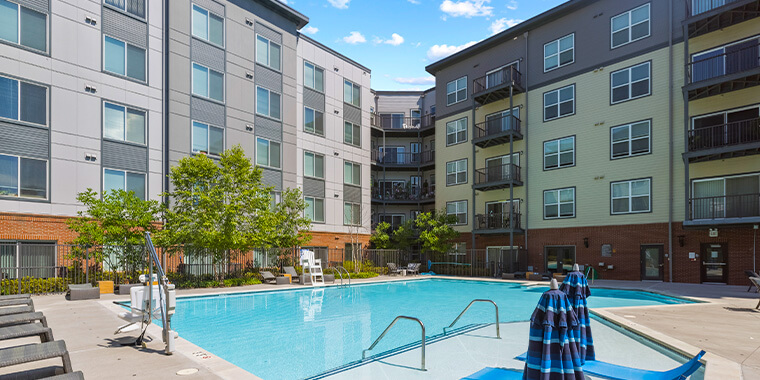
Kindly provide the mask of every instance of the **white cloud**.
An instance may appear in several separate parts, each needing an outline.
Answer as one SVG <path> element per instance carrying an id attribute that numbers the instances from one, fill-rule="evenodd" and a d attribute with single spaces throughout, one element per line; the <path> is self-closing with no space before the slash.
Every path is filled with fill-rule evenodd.
<path id="1" fill-rule="evenodd" d="M 511 0 L 507 5 L 506 7 L 511 10 L 516 10 L 518 7 L 518 5 L 516 1 L 515 0 Z"/>
<path id="2" fill-rule="evenodd" d="M 397 33 L 393 33 L 390 39 L 386 40 L 381 39 L 383 38 L 375 37 L 372 41 L 376 44 L 388 44 L 393 46 L 397 46 L 401 44 L 405 41 L 403 37 Z"/>
<path id="3" fill-rule="evenodd" d="M 329 3 L 334 7 L 340 9 L 347 9 L 349 4 L 351 0 L 328 0 Z"/>
<path id="4" fill-rule="evenodd" d="M 458 17 L 462 16 L 468 18 L 476 16 L 491 16 L 493 13 L 493 7 L 486 5 L 492 0 L 466 0 L 460 1 L 444 0 L 440 5 L 440 10 L 452 17 Z"/>
<path id="5" fill-rule="evenodd" d="M 359 32 L 357 31 L 353 31 L 347 36 L 343 37 L 343 41 L 350 44 L 357 44 L 366 42 L 366 38 Z"/>
<path id="6" fill-rule="evenodd" d="M 311 26 L 306 26 L 303 30 L 305 33 L 313 35 L 317 33 L 319 30 L 318 28 Z"/>
<path id="7" fill-rule="evenodd" d="M 418 0 L 407 0 L 408 2 L 416 5 L 420 4 L 420 1 Z"/>
<path id="8" fill-rule="evenodd" d="M 427 76 L 425 77 L 397 77 L 393 79 L 396 83 L 411 85 L 435 85 L 435 77 L 431 76 Z"/>
<path id="9" fill-rule="evenodd" d="M 501 19 L 494 20 L 489 27 L 489 29 L 492 35 L 496 34 L 508 28 L 510 28 L 525 20 L 514 19 L 500 18 Z"/>
<path id="10" fill-rule="evenodd" d="M 427 54 L 427 58 L 431 61 L 435 61 L 446 57 L 450 55 L 465 49 L 477 43 L 477 41 L 471 41 L 465 44 L 457 46 L 450 46 L 445 44 L 441 45 L 434 45 L 428 49 Z"/>

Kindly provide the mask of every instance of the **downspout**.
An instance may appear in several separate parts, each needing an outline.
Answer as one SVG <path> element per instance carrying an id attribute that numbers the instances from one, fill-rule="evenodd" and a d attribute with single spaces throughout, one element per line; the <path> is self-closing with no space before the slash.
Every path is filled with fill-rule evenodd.
<path id="1" fill-rule="evenodd" d="M 473 254 L 476 247 L 475 235 L 474 231 L 476 226 L 476 205 L 475 203 L 476 191 L 474 187 L 475 185 L 476 171 L 476 162 L 475 158 L 476 148 L 475 144 L 471 140 L 472 149 L 472 153 L 471 157 L 472 163 L 472 180 L 471 185 L 472 193 L 471 197 L 472 209 L 472 219 L 471 217 L 472 225 L 470 230 L 471 232 L 471 238 Z M 474 139 L 475 121 L 475 113 L 476 107 L 474 97 L 472 100 L 471 119 L 472 119 L 470 131 Z"/>
<path id="2" fill-rule="evenodd" d="M 690 175 L 689 171 L 690 167 L 688 159 L 683 159 L 683 155 L 682 157 L 684 168 L 684 222 L 689 218 L 691 213 L 690 206 Z M 689 104 L 688 93 L 682 91 L 684 106 L 683 108 L 684 128 L 683 132 L 684 140 L 683 152 L 688 152 L 688 133 L 690 121 L 689 118 Z M 682 31 L 684 38 L 684 44 L 683 63 L 686 65 L 689 61 L 689 44 L 688 25 L 682 24 Z M 684 67 L 683 86 L 686 86 L 689 75 L 687 71 L 691 69 Z M 686 7 L 686 12 L 688 12 L 688 7 Z M 672 265 L 672 257 L 669 257 L 671 260 Z"/>
<path id="3" fill-rule="evenodd" d="M 169 22 L 169 0 L 162 3 L 162 9 L 164 18 L 163 22 L 164 40 L 162 60 L 162 70 L 164 90 L 162 94 L 164 120 L 163 139 L 163 156 L 164 161 L 163 170 L 163 192 L 169 192 L 169 175 L 170 171 L 169 154 L 169 93 L 170 89 L 168 72 L 169 58 L 169 51 L 170 31 Z M 169 197 L 165 195 L 163 201 L 168 208 L 169 205 Z"/>
<path id="4" fill-rule="evenodd" d="M 529 186 L 527 165 L 528 153 L 528 130 L 527 126 L 528 114 L 528 98 L 528 72 L 527 67 L 529 47 L 528 38 L 530 33 L 526 31 L 523 36 L 525 40 L 525 62 L 522 79 L 524 90 L 524 98 L 525 110 L 522 117 L 524 120 L 523 127 L 525 128 L 524 137 L 524 156 L 522 159 L 523 166 L 526 170 L 521 170 L 523 176 L 523 181 L 525 189 L 525 207 L 521 207 L 524 221 L 525 221 L 524 236 L 524 248 L 526 252 L 526 263 L 527 265 L 528 235 L 528 193 L 529 195 L 528 186 Z M 519 251 L 518 253 L 518 260 L 519 258 Z"/>
<path id="5" fill-rule="evenodd" d="M 674 136 L 673 129 L 673 107 L 674 101 L 673 97 L 674 83 L 673 74 L 674 76 L 673 63 L 673 0 L 670 0 L 668 13 L 669 19 L 669 32 L 668 36 L 669 50 L 668 60 L 669 68 L 669 79 L 668 92 L 669 106 L 668 110 L 669 124 L 669 146 L 668 150 L 669 162 L 668 191 L 669 189 L 668 208 L 668 274 L 669 282 L 673 281 L 672 277 L 673 267 L 672 269 L 673 245 L 673 211 L 674 189 L 673 177 L 674 169 L 673 156 L 674 144 L 673 140 Z"/>

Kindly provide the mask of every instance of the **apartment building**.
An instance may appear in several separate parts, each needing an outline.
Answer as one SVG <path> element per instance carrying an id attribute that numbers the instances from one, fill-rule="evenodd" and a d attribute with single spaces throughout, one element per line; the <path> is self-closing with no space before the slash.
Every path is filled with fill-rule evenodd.
<path id="1" fill-rule="evenodd" d="M 436 77 L 437 107 L 436 138 L 439 142 L 436 169 L 439 178 L 446 178 L 436 192 L 436 205 L 457 216 L 463 244 L 486 251 L 489 259 L 507 268 L 527 254 L 527 269 L 539 272 L 566 272 L 576 263 L 592 267 L 608 279 L 745 283 L 744 270 L 753 270 L 755 226 L 760 223 L 758 96 L 758 47 L 758 1 L 646 1 L 574 0 L 559 6 L 425 68 Z"/>
<path id="2" fill-rule="evenodd" d="M 393 230 L 406 221 L 415 219 L 417 214 L 434 210 L 436 181 L 435 172 L 435 88 L 424 91 L 375 91 L 374 96 L 374 112 L 371 125 L 372 129 L 371 143 L 372 177 L 372 217 L 373 227 L 382 222 L 388 222 Z"/>
<path id="3" fill-rule="evenodd" d="M 0 242 L 23 242 L 21 252 L 2 252 L 4 263 L 11 258 L 23 265 L 24 245 L 46 244 L 51 260 L 55 261 L 54 243 L 65 243 L 73 239 L 64 222 L 82 209 L 75 196 L 88 188 L 99 192 L 119 188 L 133 190 L 140 198 L 162 200 L 160 194 L 170 186 L 166 174 L 182 158 L 201 153 L 215 159 L 225 149 L 239 144 L 263 172 L 264 184 L 273 187 L 272 199 L 276 202 L 285 188 L 303 188 L 308 207 L 307 213 L 315 222 L 313 243 L 316 247 L 343 248 L 348 241 L 366 244 L 370 233 L 369 132 L 372 97 L 370 90 L 371 70 L 299 33 L 309 18 L 277 0 L 129 0 L 94 0 L 74 2 L 27 0 L 0 0 L 0 17 L 5 25 L 0 32 L 0 195 Z"/>

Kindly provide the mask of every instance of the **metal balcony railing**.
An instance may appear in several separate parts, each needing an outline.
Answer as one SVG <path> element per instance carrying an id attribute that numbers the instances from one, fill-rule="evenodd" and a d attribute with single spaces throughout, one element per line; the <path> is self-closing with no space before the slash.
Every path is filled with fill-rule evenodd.
<path id="1" fill-rule="evenodd" d="M 748 71 L 760 67 L 760 39 L 757 39 L 718 50 L 714 53 L 708 53 L 710 56 L 696 60 L 686 64 L 688 79 L 690 84 L 696 83 L 714 78 L 718 78 L 741 72 Z"/>
<path id="2" fill-rule="evenodd" d="M 696 151 L 755 142 L 760 142 L 760 118 L 756 118 L 707 127 L 688 130 L 689 151 Z"/>
<path id="3" fill-rule="evenodd" d="M 476 230 L 492 230 L 515 229 L 520 229 L 521 221 L 521 214 L 514 210 L 512 217 L 514 223 L 510 223 L 510 217 L 509 212 L 503 213 L 476 214 Z"/>
<path id="4" fill-rule="evenodd" d="M 739 1 L 740 0 L 685 0 L 688 9 L 691 16 L 695 16 L 712 10 L 720 7 L 726 5 Z"/>
<path id="5" fill-rule="evenodd" d="M 420 130 L 429 128 L 435 125 L 435 114 L 429 114 L 418 117 L 413 117 L 398 115 L 373 113 L 371 116 L 371 125 L 380 128 L 387 130 L 397 130 L 401 131 L 406 130 Z"/>
<path id="6" fill-rule="evenodd" d="M 392 186 L 373 186 L 372 191 L 372 199 L 392 201 L 396 200 L 405 201 L 421 201 L 433 199 L 435 198 L 435 186 L 422 186 L 422 188 L 415 186 L 408 186 L 399 184 Z"/>
<path id="7" fill-rule="evenodd" d="M 372 150 L 371 155 L 372 161 L 379 164 L 394 165 L 403 165 L 414 166 L 426 164 L 430 164 L 435 162 L 435 151 L 409 152 L 388 151 Z"/>
<path id="8" fill-rule="evenodd" d="M 707 220 L 733 218 L 760 217 L 760 194 L 755 193 L 750 194 L 719 196 L 692 198 L 689 200 L 690 208 L 689 220 Z"/>
<path id="9" fill-rule="evenodd" d="M 515 181 L 520 181 L 520 167 L 514 164 L 505 164 L 501 165 L 496 165 L 481 169 L 477 169 L 475 172 L 475 184 L 478 185 L 512 180 Z"/>
<path id="10" fill-rule="evenodd" d="M 520 132 L 521 128 L 521 122 L 519 118 L 511 114 L 509 114 L 496 118 L 492 118 L 483 122 L 479 123 L 475 125 L 475 139 L 498 135 L 504 132 L 511 131 Z"/>
<path id="11" fill-rule="evenodd" d="M 482 77 L 477 78 L 473 80 L 473 94 L 477 94 L 492 88 L 498 87 L 505 84 L 512 83 L 515 85 L 521 86 L 522 75 L 513 64 L 506 67 L 490 73 Z"/>

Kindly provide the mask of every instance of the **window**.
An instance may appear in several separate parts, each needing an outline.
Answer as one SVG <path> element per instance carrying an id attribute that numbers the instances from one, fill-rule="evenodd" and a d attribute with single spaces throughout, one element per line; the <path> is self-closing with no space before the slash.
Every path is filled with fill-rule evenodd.
<path id="1" fill-rule="evenodd" d="M 555 40 L 544 45 L 544 71 L 546 72 L 570 64 L 574 62 L 574 33 L 556 40 Z"/>
<path id="2" fill-rule="evenodd" d="M 145 4 L 146 0 L 105 0 L 105 3 L 125 12 L 129 13 L 140 18 L 145 18 Z"/>
<path id="3" fill-rule="evenodd" d="M 361 225 L 361 205 L 356 203 L 344 202 L 344 225 Z"/>
<path id="4" fill-rule="evenodd" d="M 451 250 L 448 254 L 452 256 L 461 256 L 466 255 L 467 250 L 466 246 L 466 242 L 460 242 L 456 243 L 453 243 Z"/>
<path id="5" fill-rule="evenodd" d="M 12 197 L 42 199 L 47 199 L 48 176 L 47 173 L 47 161 L 16 156 L 0 154 L 0 196 L 5 197 Z"/>
<path id="6" fill-rule="evenodd" d="M 279 120 L 281 117 L 281 95 L 262 87 L 257 86 L 256 99 L 256 113 L 262 115 L 270 117 Z"/>
<path id="7" fill-rule="evenodd" d="M 136 143 L 139 144 L 145 144 L 146 114 L 145 112 L 105 101 L 103 115 L 103 137 L 105 138 Z"/>
<path id="8" fill-rule="evenodd" d="M 611 74 L 611 101 L 613 104 L 645 96 L 650 95 L 650 63 L 646 62 L 641 64 L 617 71 Z"/>
<path id="9" fill-rule="evenodd" d="M 625 181 L 611 183 L 611 214 L 621 214 L 647 212 L 651 211 L 650 193 L 651 191 L 651 183 L 650 179 L 643 179 L 639 180 Z"/>
<path id="10" fill-rule="evenodd" d="M 544 93 L 544 121 L 547 121 L 574 114 L 575 112 L 575 84 Z"/>
<path id="11" fill-rule="evenodd" d="M 198 122 L 192 121 L 192 152 L 218 156 L 224 151 L 224 130 L 221 128 Z"/>
<path id="12" fill-rule="evenodd" d="M 544 143 L 544 170 L 573 166 L 575 157 L 575 136 L 554 140 L 548 141 Z"/>
<path id="13" fill-rule="evenodd" d="M 446 123 L 446 141 L 448 146 L 460 143 L 467 141 L 467 126 L 468 120 L 466 117 L 464 118 L 452 121 Z"/>
<path id="14" fill-rule="evenodd" d="M 104 61 L 103 65 L 105 71 L 141 81 L 146 81 L 146 53 L 145 49 L 141 48 L 109 36 L 104 36 Z"/>
<path id="15" fill-rule="evenodd" d="M 275 211 L 277 207 L 281 202 L 282 193 L 278 191 L 271 191 L 269 195 L 270 201 L 270 210 Z"/>
<path id="16" fill-rule="evenodd" d="M 0 118 L 32 123 L 42 125 L 47 125 L 47 87 L 37 85 L 22 81 L 0 76 Z"/>
<path id="17" fill-rule="evenodd" d="M 205 9 L 193 4 L 192 9 L 192 32 L 193 36 L 219 46 L 224 46 L 224 19 L 221 17 Z"/>
<path id="18" fill-rule="evenodd" d="M 566 188 L 564 189 L 550 190 L 544 191 L 544 219 L 571 218 L 575 216 L 575 188 Z"/>
<path id="19" fill-rule="evenodd" d="M 304 212 L 304 216 L 308 218 L 313 222 L 318 222 L 325 223 L 324 204 L 324 199 L 317 198 L 311 197 L 304 197 L 306 205 Z"/>
<path id="20" fill-rule="evenodd" d="M 348 161 L 344 161 L 344 184 L 354 185 L 357 186 L 361 186 L 361 166 L 360 164 Z"/>
<path id="21" fill-rule="evenodd" d="M 30 9 L 6 0 L 0 0 L 0 39 L 16 44 L 44 52 L 47 51 L 47 15 Z"/>
<path id="22" fill-rule="evenodd" d="M 641 6 L 611 18 L 611 47 L 614 48 L 648 37 L 650 34 L 650 4 L 645 4 Z"/>
<path id="23" fill-rule="evenodd" d="M 324 178 L 324 156 L 316 153 L 305 151 L 304 154 L 304 176 L 318 178 Z"/>
<path id="24" fill-rule="evenodd" d="M 257 138 L 256 157 L 256 164 L 259 165 L 274 168 L 281 168 L 281 155 L 280 151 L 281 149 L 281 143 L 272 141 L 262 138 Z"/>
<path id="25" fill-rule="evenodd" d="M 357 146 L 361 146 L 361 135 L 360 126 L 346 121 L 344 124 L 344 143 L 351 145 Z"/>
<path id="26" fill-rule="evenodd" d="M 446 202 L 446 207 L 447 215 L 451 216 L 453 215 L 456 219 L 455 225 L 467 225 L 467 200 L 460 201 Z"/>
<path id="27" fill-rule="evenodd" d="M 145 193 L 146 183 L 145 174 L 113 169 L 104 169 L 103 180 L 103 191 L 106 193 L 116 190 L 132 191 L 139 199 L 145 200 Z"/>
<path id="28" fill-rule="evenodd" d="M 449 106 L 462 101 L 466 100 L 467 96 L 467 77 L 465 76 L 453 81 L 447 83 L 447 105 Z"/>
<path id="29" fill-rule="evenodd" d="M 462 159 L 460 160 L 447 162 L 446 167 L 446 177 L 447 186 L 454 185 L 462 184 L 467 182 L 467 159 Z"/>
<path id="30" fill-rule="evenodd" d="M 304 107 L 304 131 L 306 132 L 315 134 L 320 136 L 324 136 L 324 114 L 308 107 Z"/>
<path id="31" fill-rule="evenodd" d="M 279 71 L 281 67 L 281 48 L 279 44 L 275 43 L 264 37 L 257 35 L 256 44 L 256 62 L 271 68 L 275 70 Z"/>
<path id="32" fill-rule="evenodd" d="M 650 121 L 644 121 L 611 128 L 611 159 L 634 156 L 642 154 L 646 154 L 650 152 Z"/>
<path id="33" fill-rule="evenodd" d="M 312 64 L 310 62 L 304 61 L 304 85 L 309 88 L 313 89 L 320 92 L 324 92 L 324 71 L 323 69 Z"/>
<path id="34" fill-rule="evenodd" d="M 222 102 L 224 101 L 224 74 L 201 65 L 192 62 L 192 90 L 193 94 Z"/>
<path id="35" fill-rule="evenodd" d="M 357 107 L 361 107 L 361 87 L 347 80 L 344 80 L 344 102 L 351 104 Z"/>

